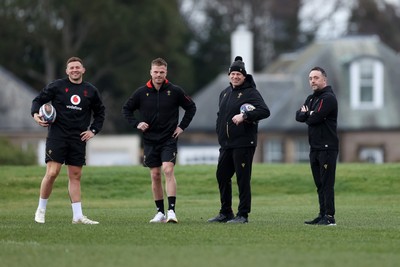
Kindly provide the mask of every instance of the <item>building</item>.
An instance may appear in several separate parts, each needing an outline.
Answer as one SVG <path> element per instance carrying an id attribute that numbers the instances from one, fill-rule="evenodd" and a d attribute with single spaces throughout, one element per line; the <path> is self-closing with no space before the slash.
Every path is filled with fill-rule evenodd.
<path id="1" fill-rule="evenodd" d="M 339 105 L 338 128 L 340 143 L 339 162 L 372 162 L 379 163 L 400 161 L 400 143 L 398 139 L 400 135 L 400 91 L 398 87 L 400 83 L 400 56 L 374 36 L 358 36 L 326 41 L 316 41 L 298 52 L 283 55 L 262 72 L 253 74 L 258 89 L 264 98 L 271 111 L 271 117 L 260 122 L 258 146 L 254 160 L 258 162 L 274 162 L 291 163 L 308 161 L 309 148 L 306 125 L 295 121 L 295 112 L 303 103 L 307 95 L 312 93 L 308 83 L 308 73 L 313 66 L 322 66 L 327 72 L 329 82 L 337 96 Z M 227 73 L 223 73 L 193 97 L 198 109 L 197 113 L 183 140 L 186 155 L 180 155 L 183 162 L 185 157 L 208 160 L 218 154 L 218 145 L 215 132 L 215 124 L 219 92 L 229 84 Z M 227 71 L 230 62 L 227 62 Z M 205 146 L 207 150 L 201 150 Z"/>
<path id="2" fill-rule="evenodd" d="M 30 114 L 31 102 L 36 93 L 32 88 L 20 80 L 7 70 L 0 66 L 0 109 L 1 113 L 0 120 L 0 137 L 5 138 L 12 141 L 13 144 L 20 146 L 24 149 L 36 146 L 38 141 L 46 136 L 46 130 L 41 128 L 35 123 Z"/>
<path id="3" fill-rule="evenodd" d="M 307 126 L 295 121 L 295 112 L 303 103 L 307 95 L 311 93 L 308 82 L 309 70 L 315 66 L 320 66 L 327 70 L 329 84 L 333 87 L 338 99 L 339 107 L 338 127 L 340 142 L 339 162 L 372 162 L 379 163 L 400 161 L 400 94 L 400 56 L 374 36 L 358 36 L 326 41 L 317 41 L 297 52 L 283 55 L 262 72 L 253 74 L 258 88 L 271 110 L 271 117 L 260 122 L 258 145 L 254 159 L 255 162 L 268 162 L 285 163 L 308 162 L 308 153 Z M 219 92 L 228 85 L 229 80 L 226 72 L 220 75 L 193 97 L 197 106 L 197 112 L 190 126 L 180 138 L 178 161 L 182 164 L 216 164 L 218 156 L 218 144 L 215 131 Z M 0 66 L 0 137 L 5 137 L 25 149 L 31 146 L 39 147 L 46 135 L 46 129 L 36 126 L 30 115 L 31 102 L 37 92 Z M 135 135 L 130 143 L 134 150 L 128 150 L 126 138 L 108 136 L 104 139 L 98 138 L 98 142 L 93 142 L 94 147 L 89 147 L 88 160 L 89 165 L 103 165 L 138 164 L 140 156 L 140 143 Z M 114 142 L 121 141 L 122 145 L 107 145 Z M 133 158 L 129 162 L 125 162 L 127 157 Z M 231 62 L 227 62 L 227 71 Z"/>

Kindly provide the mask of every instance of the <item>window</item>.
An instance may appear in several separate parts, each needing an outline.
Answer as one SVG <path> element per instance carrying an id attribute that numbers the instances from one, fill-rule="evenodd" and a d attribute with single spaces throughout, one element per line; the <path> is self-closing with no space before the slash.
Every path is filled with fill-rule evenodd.
<path id="1" fill-rule="evenodd" d="M 300 140 L 296 140 L 295 143 L 295 162 L 309 162 L 309 153 L 310 149 L 309 144 L 307 139 L 302 139 Z"/>
<path id="2" fill-rule="evenodd" d="M 381 149 L 383 148 L 375 147 L 363 147 L 360 149 L 359 156 L 360 161 L 364 162 L 373 163 L 383 163 L 384 161 L 384 151 Z"/>
<path id="3" fill-rule="evenodd" d="M 267 162 L 274 163 L 278 163 L 283 162 L 283 144 L 281 140 L 277 139 L 271 139 L 266 142 L 264 146 L 264 161 Z"/>
<path id="4" fill-rule="evenodd" d="M 375 109 L 383 107 L 383 63 L 375 59 L 368 58 L 364 58 L 354 61 L 350 66 L 350 87 L 351 107 L 354 109 Z"/>

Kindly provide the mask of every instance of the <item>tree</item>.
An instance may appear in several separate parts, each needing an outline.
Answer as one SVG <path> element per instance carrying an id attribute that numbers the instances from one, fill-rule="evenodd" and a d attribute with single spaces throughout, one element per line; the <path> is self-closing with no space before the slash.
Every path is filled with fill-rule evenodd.
<path id="1" fill-rule="evenodd" d="M 274 52 L 274 57 L 284 52 L 292 51 L 302 45 L 299 38 L 300 34 L 299 24 L 300 25 L 299 13 L 301 6 L 300 1 L 282 0 L 280 1 L 275 1 L 271 2 L 271 13 L 273 26 L 274 30 L 273 39 Z"/>
<path id="2" fill-rule="evenodd" d="M 68 57 L 76 55 L 83 58 L 87 71 L 84 78 L 96 85 L 102 93 L 107 109 L 107 118 L 104 131 L 113 132 L 127 130 L 127 124 L 123 120 L 120 112 L 123 101 L 140 85 L 144 84 L 149 78 L 150 61 L 157 57 L 164 57 L 169 64 L 169 79 L 181 85 L 190 92 L 193 88 L 193 75 L 191 58 L 186 52 L 189 34 L 179 12 L 177 1 L 151 0 L 138 0 L 134 1 L 118 0 L 113 1 L 101 0 L 83 2 L 63 0 L 58 1 L 44 0 L 9 0 L 0 2 L 0 19 L 2 23 L 0 30 L 0 63 L 36 89 L 40 89 L 47 83 L 57 78 L 65 76 L 65 62 Z"/>
<path id="3" fill-rule="evenodd" d="M 232 60 L 230 52 L 230 37 L 233 31 L 240 25 L 244 24 L 254 35 L 254 71 L 260 71 L 282 52 L 291 51 L 299 46 L 298 14 L 300 7 L 300 0 L 249 0 L 245 1 L 239 0 L 199 0 L 195 1 L 183 1 L 183 3 L 190 6 L 182 11 L 194 36 L 192 40 L 189 52 L 193 55 L 196 78 L 196 87 L 201 88 L 218 74 L 222 72 L 226 72 L 228 67 Z"/>
<path id="4" fill-rule="evenodd" d="M 384 1 L 366 0 L 362 1 L 358 0 L 351 10 L 351 16 L 349 22 L 349 34 L 378 35 L 383 42 L 396 51 L 400 51 L 400 8 Z"/>

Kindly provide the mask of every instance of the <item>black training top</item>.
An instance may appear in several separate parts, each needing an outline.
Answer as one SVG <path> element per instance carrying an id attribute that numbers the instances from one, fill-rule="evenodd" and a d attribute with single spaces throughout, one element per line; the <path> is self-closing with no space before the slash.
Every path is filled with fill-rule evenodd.
<path id="1" fill-rule="evenodd" d="M 308 107 L 308 112 L 301 112 L 301 109 L 296 111 L 296 120 L 300 122 L 305 122 L 308 126 L 308 130 L 310 149 L 313 150 L 339 150 L 339 141 L 337 133 L 337 127 L 338 105 L 336 97 L 330 85 L 320 90 L 316 90 L 313 94 L 308 96 L 303 104 Z M 312 114 L 310 114 L 312 110 Z"/>
<path id="2" fill-rule="evenodd" d="M 56 121 L 48 127 L 48 138 L 57 139 L 80 140 L 80 134 L 89 129 L 96 134 L 101 131 L 105 117 L 105 107 L 102 102 L 100 94 L 97 88 L 88 82 L 83 82 L 79 84 L 72 83 L 68 78 L 55 80 L 42 89 L 38 96 L 33 99 L 31 109 L 31 115 L 38 112 L 41 106 L 47 102 L 51 102 L 56 111 Z M 93 121 L 91 122 L 93 116 Z"/>
<path id="3" fill-rule="evenodd" d="M 270 117 L 270 111 L 261 95 L 257 89 L 254 81 L 252 75 L 247 74 L 244 82 L 241 86 L 233 88 L 231 84 L 220 93 L 219 100 L 219 109 L 217 114 L 216 129 L 218 136 L 219 143 L 222 148 L 232 148 L 257 146 L 258 121 Z M 236 115 L 240 113 L 240 106 L 246 103 L 252 104 L 255 108 L 254 110 L 245 112 L 247 117 L 245 121 L 238 125 L 233 123 L 232 118 Z"/>
<path id="4" fill-rule="evenodd" d="M 152 144 L 156 143 L 157 144 L 162 143 L 171 138 L 177 126 L 184 130 L 188 127 L 196 112 L 196 106 L 192 99 L 186 94 L 182 88 L 171 83 L 167 80 L 165 81 L 159 90 L 155 89 L 150 79 L 144 86 L 138 88 L 130 97 L 123 106 L 122 111 L 123 116 L 127 119 L 128 123 L 136 129 L 137 125 L 141 122 L 145 122 L 150 126 L 143 134 L 143 139 L 145 143 Z M 182 107 L 185 111 L 184 115 L 180 123 L 178 125 L 179 115 L 179 107 Z M 137 109 L 139 113 L 137 118 L 134 113 Z"/>

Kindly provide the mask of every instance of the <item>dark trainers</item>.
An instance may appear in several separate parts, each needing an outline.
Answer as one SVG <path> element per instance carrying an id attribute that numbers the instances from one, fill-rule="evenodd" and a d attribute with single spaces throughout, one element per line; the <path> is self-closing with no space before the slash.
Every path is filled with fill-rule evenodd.
<path id="1" fill-rule="evenodd" d="M 306 221 L 303 223 L 310 225 L 315 225 L 319 223 L 323 217 L 324 216 L 318 215 L 318 217 L 317 217 L 312 220 Z"/>
<path id="2" fill-rule="evenodd" d="M 234 214 L 232 213 L 227 215 L 220 213 L 217 216 L 209 219 L 208 218 L 208 222 L 214 223 L 215 222 L 220 223 L 224 223 L 234 218 Z"/>
<path id="3" fill-rule="evenodd" d="M 325 215 L 318 223 L 318 225 L 332 226 L 336 226 L 335 220 L 333 216 L 329 215 Z"/>
<path id="4" fill-rule="evenodd" d="M 236 216 L 236 217 L 226 222 L 229 223 L 248 223 L 248 218 L 247 218 L 243 216 Z"/>

